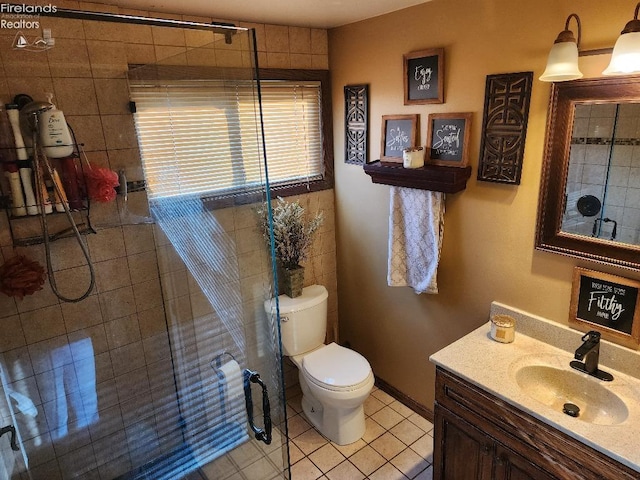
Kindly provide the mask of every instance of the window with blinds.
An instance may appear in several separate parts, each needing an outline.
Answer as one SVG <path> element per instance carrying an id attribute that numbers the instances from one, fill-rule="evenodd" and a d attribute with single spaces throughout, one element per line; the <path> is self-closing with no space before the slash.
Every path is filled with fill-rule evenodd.
<path id="1" fill-rule="evenodd" d="M 164 82 L 160 85 L 131 83 L 131 99 L 135 104 L 134 119 L 150 198 L 167 197 L 182 195 L 221 196 L 239 194 L 259 189 L 264 182 L 261 136 L 256 88 L 251 81 L 216 81 Z M 271 186 L 308 182 L 322 179 L 324 170 L 322 142 L 321 99 L 321 86 L 319 81 L 261 81 L 261 91 L 268 173 Z"/>

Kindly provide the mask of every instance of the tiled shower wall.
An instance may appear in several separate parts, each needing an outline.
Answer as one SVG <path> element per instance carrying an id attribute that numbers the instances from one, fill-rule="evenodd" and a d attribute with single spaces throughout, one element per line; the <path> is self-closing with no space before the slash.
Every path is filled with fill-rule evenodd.
<path id="1" fill-rule="evenodd" d="M 636 244 L 640 243 L 640 146 L 637 139 L 640 138 L 640 104 L 621 104 L 616 120 L 616 104 L 602 104 L 598 105 L 577 105 L 570 154 L 570 165 L 567 184 L 567 205 L 563 223 L 563 231 L 592 236 L 595 218 L 608 218 L 618 221 L 616 240 L 627 243 Z M 577 201 L 584 195 L 594 195 L 603 203 L 601 216 L 583 217 L 576 208 Z M 613 228 L 613 222 L 601 224 L 596 233 L 601 238 L 610 239 Z M 615 141 L 611 140 L 614 135 L 615 126 Z"/>
<path id="2" fill-rule="evenodd" d="M 18 421 L 33 478 L 69 478 L 71 474 L 94 478 L 111 479 L 171 449 L 182 440 L 178 436 L 164 437 L 179 424 L 175 381 L 169 342 L 171 336 L 175 357 L 208 368 L 220 324 L 206 298 L 160 229 L 150 223 L 145 192 L 129 193 L 129 200 L 91 206 L 91 220 L 98 233 L 85 237 L 96 272 L 96 289 L 81 303 L 60 303 L 46 283 L 43 290 L 20 301 L 0 294 L 0 351 L 10 389 L 29 398 L 40 413 L 35 417 L 18 412 Z M 132 117 L 128 111 L 126 72 L 128 65 L 158 62 L 189 65 L 248 65 L 248 59 L 232 46 L 205 47 L 215 41 L 211 32 L 60 19 L 41 18 L 42 26 L 50 28 L 56 45 L 48 52 L 27 52 L 11 49 L 15 32 L 0 28 L 0 102 L 7 103 L 20 92 L 42 101 L 52 92 L 54 103 L 63 111 L 93 165 L 125 170 L 128 180 L 140 180 L 142 173 Z M 262 284 L 269 271 L 268 258 L 250 205 L 211 212 L 232 242 L 245 318 L 245 338 L 250 346 L 259 344 L 263 335 Z M 326 30 L 235 22 L 256 29 L 260 66 L 277 68 L 328 68 Z M 61 369 L 70 364 L 94 367 L 99 421 L 75 428 L 74 434 L 56 440 L 56 401 L 51 390 Z M 333 191 L 326 191 L 297 197 L 312 212 L 324 210 L 325 222 L 306 267 L 305 284 L 322 283 L 330 292 L 328 341 L 337 339 L 337 320 Z M 88 274 L 78 247 L 72 239 L 52 243 L 52 261 L 60 291 L 69 296 L 79 295 L 87 285 Z M 0 213 L 0 262 L 20 253 L 45 265 L 44 246 L 13 248 L 6 213 Z M 56 2 L 57 7 L 209 22 L 213 18 L 170 16 L 88 3 Z M 11 221 L 17 237 L 39 232 L 34 218 Z M 67 377 L 67 393 L 83 395 L 79 370 Z M 58 352 L 60 365 L 52 365 L 52 352 Z"/>

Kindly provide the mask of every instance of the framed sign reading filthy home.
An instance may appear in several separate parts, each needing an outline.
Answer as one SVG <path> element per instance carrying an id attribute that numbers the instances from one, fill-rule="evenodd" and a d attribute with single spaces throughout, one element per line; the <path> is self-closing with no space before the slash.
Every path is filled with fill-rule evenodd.
<path id="1" fill-rule="evenodd" d="M 382 117 L 381 145 L 380 156 L 381 154 L 380 162 L 403 163 L 403 152 L 405 148 L 414 147 L 416 144 L 418 129 L 418 121 L 419 117 L 416 113 L 406 115 L 386 115 Z"/>
<path id="2" fill-rule="evenodd" d="M 574 271 L 569 323 L 582 331 L 596 330 L 600 332 L 604 338 L 620 344 L 635 348 L 640 344 L 640 282 L 626 278 L 576 267 Z"/>
<path id="3" fill-rule="evenodd" d="M 465 167 L 469 159 L 469 143 L 472 113 L 441 113 L 439 114 L 429 114 L 428 118 L 427 135 L 427 163 L 438 165 L 461 167 Z"/>
<path id="4" fill-rule="evenodd" d="M 444 103 L 444 48 L 435 48 L 408 53 L 403 56 L 404 62 L 403 74 L 404 84 L 404 105 L 439 103 Z"/>

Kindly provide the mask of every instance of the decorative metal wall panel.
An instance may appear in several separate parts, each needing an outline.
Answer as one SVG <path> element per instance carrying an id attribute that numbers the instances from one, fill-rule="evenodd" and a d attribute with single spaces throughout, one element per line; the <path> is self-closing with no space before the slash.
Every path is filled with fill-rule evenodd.
<path id="1" fill-rule="evenodd" d="M 485 98 L 481 145 L 478 172 L 478 180 L 520 185 L 531 91 L 533 80 L 533 71 L 507 74 L 488 75 L 486 82 Z"/>
<path id="2" fill-rule="evenodd" d="M 368 151 L 368 85 L 353 85 L 344 87 L 345 101 L 345 163 L 356 164 L 363 165 L 367 163 Z"/>

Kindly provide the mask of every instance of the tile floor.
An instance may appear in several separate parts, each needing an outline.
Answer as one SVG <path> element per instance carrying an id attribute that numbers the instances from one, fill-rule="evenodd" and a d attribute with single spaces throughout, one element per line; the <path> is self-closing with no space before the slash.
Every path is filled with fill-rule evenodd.
<path id="1" fill-rule="evenodd" d="M 385 392 L 375 387 L 364 405 L 366 418 L 366 432 L 362 439 L 350 445 L 340 446 L 331 442 L 318 433 L 306 420 L 301 408 L 301 393 L 296 394 L 295 390 L 287 389 L 287 408 L 289 431 L 289 442 L 292 480 L 359 480 L 363 479 L 382 480 L 403 480 L 407 479 L 432 480 L 433 424 L 414 412 Z"/>

